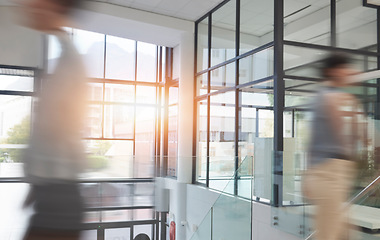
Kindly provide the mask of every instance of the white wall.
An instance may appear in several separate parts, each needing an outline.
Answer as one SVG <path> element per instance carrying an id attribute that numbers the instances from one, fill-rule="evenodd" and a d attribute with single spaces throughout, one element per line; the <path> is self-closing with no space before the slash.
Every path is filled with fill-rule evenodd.
<path id="1" fill-rule="evenodd" d="M 1 34 L 0 41 L 0 64 L 8 65 L 12 65 L 32 67 L 37 67 L 41 68 L 43 60 L 43 39 L 41 34 L 35 31 L 26 28 L 19 25 L 14 21 L 17 20 L 17 15 L 15 12 L 16 7 L 8 6 L 0 6 L 0 30 Z"/>

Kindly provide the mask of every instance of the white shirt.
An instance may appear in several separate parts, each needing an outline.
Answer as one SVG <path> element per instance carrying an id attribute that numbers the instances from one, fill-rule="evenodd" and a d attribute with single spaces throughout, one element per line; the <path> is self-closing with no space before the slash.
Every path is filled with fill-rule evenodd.
<path id="1" fill-rule="evenodd" d="M 62 49 L 61 56 L 58 60 L 54 74 L 44 76 L 41 91 L 38 95 L 38 100 L 33 121 L 32 130 L 29 147 L 25 152 L 24 159 L 24 169 L 27 182 L 36 183 L 42 180 L 76 180 L 78 175 L 81 171 L 85 158 L 81 138 L 81 133 L 86 107 L 86 77 L 84 67 L 79 54 L 76 50 L 66 33 L 56 33 Z"/>

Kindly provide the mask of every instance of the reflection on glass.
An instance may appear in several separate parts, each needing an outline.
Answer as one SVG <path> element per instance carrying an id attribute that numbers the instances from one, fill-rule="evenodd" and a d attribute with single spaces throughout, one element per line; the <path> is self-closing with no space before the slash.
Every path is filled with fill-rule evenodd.
<path id="1" fill-rule="evenodd" d="M 135 88 L 133 85 L 110 84 L 105 84 L 106 89 L 105 96 L 105 101 L 110 102 L 128 103 L 132 103 L 134 102 Z"/>
<path id="2" fill-rule="evenodd" d="M 169 110 L 168 129 L 168 176 L 176 176 L 177 163 L 178 149 L 178 105 L 174 105 L 174 106 L 169 107 L 168 112 Z"/>
<path id="3" fill-rule="evenodd" d="M 321 50 L 306 48 L 290 46 L 284 45 L 284 70 L 286 75 L 291 75 L 305 77 L 310 77 L 319 78 L 321 77 L 319 71 L 318 71 L 320 63 L 319 60 L 327 56 L 328 52 Z"/>
<path id="4" fill-rule="evenodd" d="M 137 81 L 150 82 L 156 82 L 156 68 L 157 62 L 156 64 L 157 52 L 157 47 L 156 45 L 140 42 L 138 42 L 137 45 Z"/>
<path id="5" fill-rule="evenodd" d="M 338 47 L 354 49 L 365 49 L 377 44 L 377 25 L 376 21 L 377 17 L 377 13 L 376 9 L 363 6 L 362 1 L 338 1 L 337 4 L 337 15 L 336 17 L 337 25 L 336 29 L 337 33 L 337 45 Z"/>
<path id="6" fill-rule="evenodd" d="M 110 36 L 108 35 L 106 39 L 106 73 L 105 77 L 110 79 L 114 79 L 129 80 L 134 81 L 135 77 L 135 62 L 136 42 L 132 40 Z"/>
<path id="7" fill-rule="evenodd" d="M 225 66 L 216 69 L 211 71 L 210 76 L 211 74 L 211 82 L 210 80 L 211 87 L 211 91 L 220 90 L 224 88 L 233 87 L 236 83 L 235 78 L 236 80 L 235 73 L 235 63 L 232 63 Z"/>
<path id="8" fill-rule="evenodd" d="M 273 41 L 274 21 L 274 0 L 268 0 L 264 1 L 260 0 L 241 0 L 240 19 L 240 54 L 242 54 L 256 48 L 269 42 Z"/>
<path id="9" fill-rule="evenodd" d="M 198 29 L 197 50 L 197 72 L 199 72 L 203 70 L 208 68 L 208 18 L 206 18 L 198 24 Z"/>
<path id="10" fill-rule="evenodd" d="M 85 63 L 87 70 L 87 76 L 95 78 L 104 78 L 104 53 L 105 49 L 104 46 L 105 36 L 106 35 L 87 31 L 75 29 L 73 31 L 73 37 L 74 43 L 77 48 L 78 52 L 83 55 L 83 59 Z"/>
<path id="11" fill-rule="evenodd" d="M 134 164 L 133 151 L 133 141 L 100 140 L 84 140 L 87 156 L 86 170 L 80 178 L 133 178 L 133 168 Z"/>
<path id="12" fill-rule="evenodd" d="M 247 156 L 253 157 L 254 155 L 254 140 L 256 136 L 256 123 L 257 109 L 252 107 L 246 106 L 247 107 L 242 107 L 240 111 L 241 117 L 241 128 L 239 134 L 239 159 L 243 159 Z"/>
<path id="13" fill-rule="evenodd" d="M 210 179 L 222 177 L 230 177 L 233 175 L 235 168 L 235 129 L 235 109 L 234 105 L 235 101 L 235 94 L 228 93 L 218 94 L 220 95 L 211 96 L 210 103 L 210 143 L 209 147 L 210 167 Z M 211 180 L 210 185 L 211 187 Z"/>
<path id="14" fill-rule="evenodd" d="M 316 44 L 323 45 L 329 45 L 331 44 L 330 40 L 331 36 L 330 29 L 330 0 L 301 1 L 284 0 L 284 36 L 285 40 L 290 40 L 300 42 Z"/>
<path id="15" fill-rule="evenodd" d="M 134 125 L 134 106 L 116 105 L 104 105 L 104 113 L 105 117 L 104 122 L 104 136 L 107 138 L 114 138 L 133 139 Z"/>
<path id="16" fill-rule="evenodd" d="M 212 24 L 211 47 L 211 66 L 214 66 L 236 56 L 235 48 L 236 16 L 236 0 L 231 0 L 212 14 Z"/>
<path id="17" fill-rule="evenodd" d="M 244 58 L 240 60 L 239 65 L 239 84 L 242 84 L 253 81 L 268 77 L 273 75 L 273 66 L 274 62 L 273 53 L 273 47 L 268 49 L 264 50 Z"/>
<path id="18" fill-rule="evenodd" d="M 197 143 L 198 141 L 197 148 L 197 179 L 199 182 L 206 183 L 207 161 L 207 116 L 208 118 L 207 109 L 207 99 L 199 101 L 198 104 L 197 108 L 198 114 L 197 113 L 198 118 L 198 122 L 197 127 L 198 127 L 197 134 Z"/>

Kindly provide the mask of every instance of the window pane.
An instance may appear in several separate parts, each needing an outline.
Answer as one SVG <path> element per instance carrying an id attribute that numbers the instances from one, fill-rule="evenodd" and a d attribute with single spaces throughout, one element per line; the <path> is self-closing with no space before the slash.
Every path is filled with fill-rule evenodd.
<path id="1" fill-rule="evenodd" d="M 132 85 L 112 84 L 105 84 L 106 88 L 105 97 L 105 101 L 110 102 L 130 103 L 134 103 L 135 87 Z"/>
<path id="2" fill-rule="evenodd" d="M 300 42 L 324 45 L 331 45 L 330 40 L 331 36 L 330 29 L 330 0 L 299 1 L 289 0 L 284 0 L 284 36 L 285 40 L 290 40 Z"/>
<path id="3" fill-rule="evenodd" d="M 236 20 L 236 0 L 231 0 L 212 14 L 212 28 L 211 59 L 211 67 L 225 61 L 236 56 L 235 44 Z"/>
<path id="4" fill-rule="evenodd" d="M 87 116 L 85 120 L 84 135 L 84 137 L 89 138 L 98 138 L 102 137 L 102 116 L 103 109 L 102 105 L 90 104 L 89 103 L 87 110 Z"/>
<path id="5" fill-rule="evenodd" d="M 349 1 L 338 1 L 337 4 L 337 46 L 343 48 L 360 49 L 367 48 L 377 44 L 377 25 L 376 21 L 377 17 L 377 10 L 375 9 L 363 6 L 363 1 L 359 0 L 353 0 Z"/>
<path id="6" fill-rule="evenodd" d="M 254 153 L 253 141 L 256 136 L 256 108 L 250 107 L 246 106 L 248 107 L 242 107 L 240 112 L 241 116 L 241 126 L 239 134 L 239 159 L 244 159 L 248 156 L 253 157 Z"/>
<path id="7" fill-rule="evenodd" d="M 198 126 L 197 135 L 197 179 L 199 182 L 206 183 L 207 161 L 207 116 L 208 118 L 207 109 L 207 99 L 199 101 L 198 103 L 197 110 L 198 121 L 197 128 Z"/>
<path id="8" fill-rule="evenodd" d="M 10 91 L 20 91 L 33 92 L 34 88 L 34 77 L 20 76 L 14 76 L 0 75 L 0 88 L 1 90 Z"/>
<path id="9" fill-rule="evenodd" d="M 221 178 L 230 177 L 233 175 L 235 167 L 235 115 L 235 109 L 234 105 L 235 101 L 235 92 L 229 92 L 217 95 L 211 96 L 210 117 L 210 148 L 209 152 L 210 160 L 210 187 L 217 188 L 215 189 L 223 190 L 226 182 L 220 180 Z"/>
<path id="10" fill-rule="evenodd" d="M 211 71 L 211 82 L 210 80 L 211 87 L 211 91 L 215 91 L 230 87 L 232 87 L 236 85 L 235 69 L 236 63 L 232 63 L 227 65 Z"/>
<path id="11" fill-rule="evenodd" d="M 240 19 L 240 54 L 242 54 L 272 41 L 273 41 L 274 21 L 274 0 L 241 0 Z"/>
<path id="12" fill-rule="evenodd" d="M 0 148 L 0 165 L 1 169 L 0 173 L 0 177 L 22 177 L 23 175 L 22 157 L 23 151 L 27 146 L 30 133 L 31 110 L 32 102 L 32 97 L 14 96 L 1 95 L 0 98 L 0 137 L 1 141 Z"/>
<path id="13" fill-rule="evenodd" d="M 257 53 L 244 58 L 240 60 L 239 65 L 239 84 L 243 84 L 249 82 L 261 79 L 273 75 L 273 67 L 274 63 L 273 52 L 273 47 L 268 49 L 264 50 Z"/>
<path id="14" fill-rule="evenodd" d="M 197 72 L 199 72 L 203 70 L 208 68 L 208 18 L 206 18 L 198 24 L 198 29 L 197 50 Z"/>
<path id="15" fill-rule="evenodd" d="M 105 240 L 125 240 L 130 240 L 130 228 L 116 228 L 112 229 L 105 229 Z"/>
<path id="16" fill-rule="evenodd" d="M 134 106 L 114 105 L 105 105 L 104 108 L 105 119 L 104 126 L 104 136 L 107 138 L 116 138 L 129 139 L 133 139 L 134 123 Z"/>
<path id="17" fill-rule="evenodd" d="M 132 221 L 133 219 L 133 210 L 115 210 L 113 211 L 102 211 L 102 222 L 119 222 Z"/>
<path id="18" fill-rule="evenodd" d="M 136 42 L 132 40 L 110 36 L 108 35 L 106 38 L 107 43 L 106 50 L 106 78 L 115 79 L 127 80 L 134 81 L 135 77 L 135 62 Z"/>
<path id="19" fill-rule="evenodd" d="M 156 104 L 156 87 L 138 86 L 136 88 L 137 91 L 136 102 L 139 103 Z"/>
<path id="20" fill-rule="evenodd" d="M 98 102 L 103 101 L 103 84 L 101 83 L 88 83 L 88 97 L 90 101 L 96 101 Z"/>
<path id="21" fill-rule="evenodd" d="M 135 153 L 136 159 L 135 164 L 134 177 L 154 177 L 155 149 L 155 125 L 156 107 L 136 107 L 136 146 Z"/>
<path id="22" fill-rule="evenodd" d="M 205 73 L 197 77 L 197 96 L 203 95 L 208 93 L 208 87 L 207 89 L 208 83 L 208 79 L 207 81 L 208 75 L 209 74 Z"/>
<path id="23" fill-rule="evenodd" d="M 81 178 L 133 178 L 133 166 L 134 162 L 133 155 L 133 141 L 129 141 L 101 140 L 84 140 L 87 152 L 87 167 L 85 173 L 82 174 Z"/>
<path id="24" fill-rule="evenodd" d="M 174 104 L 178 103 L 178 87 L 170 87 L 169 90 L 169 106 L 170 104 Z"/>
<path id="25" fill-rule="evenodd" d="M 104 34 L 101 34 L 82 30 L 74 29 L 73 34 L 74 43 L 76 46 L 80 54 L 84 55 L 84 60 L 87 70 L 87 76 L 97 78 L 103 78 L 104 74 L 104 45 L 105 38 Z"/>
<path id="26" fill-rule="evenodd" d="M 140 42 L 138 42 L 137 47 L 137 81 L 152 82 L 156 82 L 156 61 L 157 49 L 156 45 Z"/>
<path id="27" fill-rule="evenodd" d="M 174 106 L 169 107 L 169 117 L 168 122 L 169 120 L 168 126 L 169 130 L 168 135 L 168 175 L 171 176 L 176 176 L 178 147 L 178 106 L 176 105 Z"/>
<path id="28" fill-rule="evenodd" d="M 137 221 L 140 220 L 152 220 L 154 219 L 153 214 L 153 210 L 151 209 L 138 209 L 133 211 L 133 220 Z"/>
<path id="29" fill-rule="evenodd" d="M 137 235 L 141 234 L 145 234 L 148 235 L 150 239 L 154 239 L 152 237 L 152 226 L 154 225 L 135 225 L 134 228 L 134 239 Z"/>

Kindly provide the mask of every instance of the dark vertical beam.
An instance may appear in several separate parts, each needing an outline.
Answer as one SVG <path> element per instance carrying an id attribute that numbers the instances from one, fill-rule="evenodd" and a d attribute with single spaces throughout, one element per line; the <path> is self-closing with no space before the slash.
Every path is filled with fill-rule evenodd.
<path id="1" fill-rule="evenodd" d="M 133 169 L 135 164 L 136 146 L 136 111 L 137 93 L 137 85 L 135 85 L 134 88 L 134 122 L 133 139 Z M 137 79 L 137 70 L 138 52 L 138 43 L 139 42 L 135 41 L 135 69 L 134 80 L 136 83 Z"/>
<path id="2" fill-rule="evenodd" d="M 336 26 L 336 0 L 331 0 L 330 3 L 330 31 L 331 37 L 330 35 L 331 46 L 336 47 L 337 43 Z"/>
<path id="3" fill-rule="evenodd" d="M 258 138 L 259 136 L 259 109 L 256 108 L 256 116 L 255 123 L 256 121 L 255 137 Z"/>
<path id="4" fill-rule="evenodd" d="M 375 112 L 374 116 L 375 120 L 379 120 L 380 118 L 380 87 L 378 87 L 376 89 L 376 99 L 375 108 Z M 378 7 L 377 10 L 377 50 L 378 55 L 380 52 L 380 10 Z M 379 71 L 380 67 L 380 56 L 378 56 L 377 59 L 377 68 Z M 377 85 L 379 86 L 380 84 L 380 79 L 379 77 L 376 81 Z"/>
<path id="5" fill-rule="evenodd" d="M 161 236 L 160 240 L 166 240 L 167 231 L 166 227 L 167 215 L 166 215 L 167 213 L 162 212 L 161 215 Z"/>
<path id="6" fill-rule="evenodd" d="M 105 79 L 106 67 L 106 62 L 107 42 L 107 35 L 104 35 L 104 53 L 103 60 L 104 58 L 103 69 L 103 79 Z M 105 106 L 106 105 L 102 104 L 102 114 L 101 131 L 102 129 L 101 137 L 104 138 L 104 134 L 105 128 L 104 126 L 105 122 Z M 105 94 L 106 88 L 105 83 L 102 84 L 103 88 L 102 94 L 102 98 L 103 104 L 105 101 Z"/>
<path id="7" fill-rule="evenodd" d="M 160 169 L 161 165 L 160 161 L 161 155 L 161 133 L 162 127 L 161 129 L 162 119 L 162 114 L 161 116 L 162 110 L 162 101 L 161 103 L 162 95 L 162 87 L 157 87 L 157 116 L 157 121 L 156 142 L 155 163 L 155 175 L 156 177 L 160 177 Z M 161 49 L 164 47 L 159 47 L 158 62 L 158 74 L 157 79 L 160 84 L 162 81 L 162 54 L 163 50 Z"/>
<path id="8" fill-rule="evenodd" d="M 238 182 L 239 178 L 238 174 L 239 162 L 239 137 L 241 134 L 240 122 L 241 122 L 240 108 L 239 89 L 235 89 L 235 157 L 235 161 L 234 194 L 238 196 Z M 235 46 L 235 54 L 236 58 L 239 54 L 240 46 L 240 0 L 236 0 L 236 17 Z M 235 82 L 236 86 L 239 85 L 239 60 L 237 60 L 235 64 Z"/>
<path id="9" fill-rule="evenodd" d="M 282 156 L 283 148 L 283 121 L 284 99 L 284 82 L 283 75 L 284 77 L 283 64 L 283 49 L 284 25 L 283 23 L 284 15 L 283 11 L 284 7 L 284 0 L 275 0 L 274 3 L 274 148 L 273 171 L 273 189 L 272 204 L 275 206 L 281 206 L 282 204 L 283 169 L 283 160 Z"/>
<path id="10" fill-rule="evenodd" d="M 163 154 L 163 159 L 162 163 L 161 176 L 167 176 L 168 164 L 168 132 L 169 128 L 168 117 L 169 93 L 169 86 L 168 82 L 171 82 L 172 78 L 172 71 L 173 53 L 173 49 L 171 48 L 166 48 L 166 62 L 165 67 L 166 65 L 165 78 L 165 93 L 164 114 L 164 133 Z"/>
<path id="11" fill-rule="evenodd" d="M 99 227 L 97 230 L 97 240 L 104 240 L 105 238 L 105 231 L 103 227 Z"/>
<path id="12" fill-rule="evenodd" d="M 195 23 L 194 45 L 194 92 L 193 97 L 194 101 L 193 105 L 194 109 L 193 114 L 193 136 L 192 167 L 192 183 L 195 184 L 196 182 L 197 176 L 196 178 L 197 170 L 197 158 L 202 156 L 198 156 L 197 152 L 198 142 L 196 141 L 199 141 L 197 132 L 198 122 L 198 101 L 196 100 L 195 99 L 197 95 L 198 90 L 198 83 L 196 73 L 197 73 L 198 49 L 198 24 L 200 23 Z"/>
<path id="13" fill-rule="evenodd" d="M 207 160 L 206 167 L 206 186 L 209 187 L 209 179 L 210 173 L 209 175 L 210 167 L 210 156 L 209 158 L 210 151 L 209 147 L 210 147 L 210 102 L 210 96 L 208 96 L 207 99 L 207 148 L 206 155 Z M 208 22 L 208 68 L 210 68 L 211 64 L 211 58 L 212 38 L 212 15 L 213 14 L 209 13 Z M 208 78 L 208 86 L 207 84 L 208 91 L 206 92 L 210 93 L 211 87 L 211 75 L 210 70 L 207 74 Z"/>
<path id="14" fill-rule="evenodd" d="M 291 129 L 292 133 L 291 131 L 291 137 L 294 138 L 295 138 L 295 109 L 293 109 L 292 112 L 292 131 Z"/>

